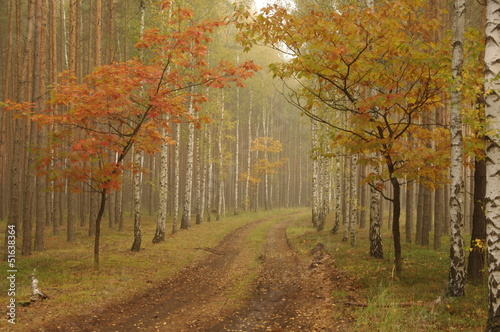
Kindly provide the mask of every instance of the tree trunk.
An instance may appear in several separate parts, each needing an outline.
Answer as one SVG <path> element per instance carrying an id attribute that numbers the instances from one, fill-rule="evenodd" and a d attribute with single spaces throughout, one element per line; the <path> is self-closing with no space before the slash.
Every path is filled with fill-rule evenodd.
<path id="1" fill-rule="evenodd" d="M 155 234 L 152 241 L 153 243 L 157 243 L 165 241 L 166 218 L 168 198 L 168 152 L 169 144 L 165 138 L 162 142 L 160 154 L 160 165 L 159 188 L 159 204 L 157 222 Z M 166 131 L 163 131 L 164 136 Z"/>
<path id="2" fill-rule="evenodd" d="M 207 188 L 208 186 L 207 195 L 207 221 L 211 222 L 211 212 L 213 191 L 214 179 L 213 162 L 213 158 L 212 131 L 211 125 L 207 131 L 207 136 L 208 146 L 207 150 L 208 162 L 208 180 L 207 178 L 208 183 Z"/>
<path id="3" fill-rule="evenodd" d="M 216 221 L 220 220 L 223 206 L 223 186 L 224 180 L 223 182 L 224 177 L 223 170 L 223 146 L 222 142 L 223 138 L 223 128 L 224 122 L 225 104 L 224 91 L 221 91 L 222 98 L 221 105 L 221 113 L 219 126 L 218 145 L 219 158 L 218 159 L 219 163 L 218 178 L 218 187 L 219 191 L 217 208 Z"/>
<path id="4" fill-rule="evenodd" d="M 500 136 L 494 134 L 486 138 L 486 182 L 485 204 L 487 242 L 489 269 L 488 285 L 489 291 L 489 303 L 487 327 L 488 331 L 500 331 L 500 325 Z M 485 133 L 497 133 L 500 129 L 500 82 L 497 78 L 500 73 L 500 0 L 488 0 L 486 11 L 486 26 L 485 71 L 485 82 L 486 124 Z"/>
<path id="5" fill-rule="evenodd" d="M 342 194 L 341 187 L 342 176 L 341 159 L 340 157 L 336 157 L 335 178 L 335 216 L 334 225 L 331 231 L 332 234 L 337 234 L 339 230 L 340 226 L 341 218 L 341 198 Z"/>
<path id="6" fill-rule="evenodd" d="M 180 170 L 180 144 L 181 128 L 181 124 L 177 122 L 176 127 L 176 142 L 174 150 L 174 196 L 173 221 L 172 232 L 173 234 L 177 233 L 178 229 L 179 200 L 179 192 Z"/>
<path id="7" fill-rule="evenodd" d="M 319 178 L 320 174 L 319 163 L 319 159 L 320 157 L 318 151 L 319 148 L 318 143 L 318 122 L 311 118 L 311 125 L 312 159 L 312 216 L 312 223 L 313 227 L 318 228 L 320 209 L 320 191 Z"/>
<path id="8" fill-rule="evenodd" d="M 409 183 L 408 183 L 406 187 L 406 207 L 405 216 L 406 214 L 405 221 L 405 229 L 406 243 L 412 243 L 412 234 L 414 210 L 414 188 L 413 184 Z"/>
<path id="9" fill-rule="evenodd" d="M 94 19 L 95 25 L 94 46 L 95 54 L 94 59 L 94 63 L 96 67 L 101 65 L 102 53 L 102 0 L 95 0 L 95 8 Z"/>
<path id="10" fill-rule="evenodd" d="M 46 1 L 36 1 L 36 11 L 35 20 L 37 37 L 35 37 L 35 62 L 38 68 L 33 71 L 40 71 L 39 75 L 35 75 L 34 80 L 36 87 L 33 98 L 40 113 L 46 108 L 45 98 L 47 82 L 47 56 L 46 52 L 47 46 L 46 39 L 47 33 L 47 5 Z M 44 242 L 43 240 L 46 214 L 45 204 L 46 194 L 46 187 L 47 181 L 41 177 L 36 179 L 36 226 L 36 237 L 35 235 L 36 250 L 40 251 L 44 250 Z M 45 142 L 45 131 L 42 126 L 36 129 L 36 141 L 39 146 L 43 146 Z M 34 169 L 29 172 L 35 172 Z"/>
<path id="11" fill-rule="evenodd" d="M 239 204 L 240 206 L 239 197 L 239 169 L 240 147 L 240 118 L 239 114 L 240 110 L 240 89 L 236 87 L 236 107 L 237 117 L 235 129 L 236 133 L 235 134 L 235 165 L 234 200 L 234 215 L 239 215 Z M 239 54 L 236 61 L 239 63 Z"/>
<path id="12" fill-rule="evenodd" d="M 357 154 L 353 154 L 351 158 L 350 190 L 351 202 L 352 200 L 351 206 L 349 222 L 349 226 L 350 240 L 351 246 L 356 246 L 356 227 L 358 222 L 357 217 L 358 194 L 357 173 L 357 162 L 358 158 Z"/>
<path id="13" fill-rule="evenodd" d="M 475 162 L 474 183 L 474 197 L 473 219 L 471 239 L 471 249 L 468 260 L 467 269 L 467 280 L 474 282 L 479 282 L 483 280 L 483 272 L 485 260 L 485 254 L 484 245 L 486 237 L 486 227 L 484 209 L 485 208 L 484 204 L 486 184 L 486 162 L 484 159 L 478 160 L 477 158 Z"/>
<path id="14" fill-rule="evenodd" d="M 67 242 L 75 242 L 76 240 L 76 226 L 75 228 L 76 221 L 75 214 L 74 212 L 76 207 L 74 206 L 75 200 L 74 198 L 75 194 L 68 190 L 67 197 Z M 54 225 L 58 223 L 54 221 Z"/>
<path id="15" fill-rule="evenodd" d="M 96 228 L 94 240 L 94 269 L 98 270 L 100 266 L 100 259 L 99 261 L 100 253 L 100 239 L 101 221 L 104 214 L 105 209 L 105 205 L 107 197 L 107 194 L 105 190 L 103 190 L 99 193 L 100 195 L 100 205 L 95 221 Z"/>
<path id="16" fill-rule="evenodd" d="M 130 251 L 136 252 L 140 251 L 142 238 L 141 233 L 141 179 L 142 175 L 141 172 L 137 172 L 133 175 L 134 197 L 134 240 Z M 135 151 L 134 156 L 134 161 L 138 168 L 142 165 L 141 160 L 142 155 L 140 151 Z"/>
<path id="17" fill-rule="evenodd" d="M 244 209 L 245 212 L 249 210 L 250 198 L 250 182 L 251 160 L 251 152 L 252 132 L 251 128 L 252 110 L 252 104 L 253 94 L 251 89 L 250 91 L 250 101 L 248 117 L 248 141 L 247 164 L 247 168 L 245 186 Z"/>
<path id="18" fill-rule="evenodd" d="M 444 215 L 445 217 L 444 211 L 445 207 L 444 200 L 444 188 L 437 188 L 435 191 L 435 198 L 434 221 L 434 250 L 441 250 L 441 237 L 443 233 L 444 225 Z"/>
<path id="19" fill-rule="evenodd" d="M 422 236 L 423 220 L 424 198 L 424 190 L 423 185 L 422 183 L 418 183 L 417 194 L 417 208 L 416 225 L 415 244 L 420 245 L 422 245 Z"/>
<path id="20" fill-rule="evenodd" d="M 194 138 L 195 132 L 194 123 L 190 122 L 188 125 L 187 155 L 185 181 L 185 192 L 184 197 L 183 212 L 181 220 L 181 229 L 187 229 L 191 227 L 191 212 L 192 198 L 193 176 L 194 149 Z M 188 112 L 190 116 L 194 116 L 193 104 L 193 100 L 191 96 L 189 103 L 189 110 Z"/>
<path id="21" fill-rule="evenodd" d="M 423 200 L 422 223 L 422 238 L 421 245 L 424 246 L 429 247 L 430 243 L 430 233 L 432 225 L 432 199 L 431 190 L 427 187 L 423 187 Z"/>
<path id="22" fill-rule="evenodd" d="M 198 179 L 200 192 L 199 192 L 197 205 L 198 205 L 196 220 L 196 224 L 201 224 L 204 219 L 205 208 L 206 198 L 206 191 L 208 163 L 209 155 L 205 153 L 203 147 L 207 146 L 206 137 L 206 133 L 208 130 L 204 129 L 203 134 L 203 145 L 199 143 L 201 143 L 199 137 L 197 146 L 198 148 Z"/>
<path id="23" fill-rule="evenodd" d="M 451 184 L 450 207 L 450 259 L 449 280 L 447 290 L 447 294 L 451 296 L 463 296 L 465 291 L 465 283 L 466 279 L 463 231 L 463 214 L 464 190 L 462 146 L 461 95 L 463 52 L 464 29 L 465 13 L 465 0 L 455 0 L 453 25 L 452 74 L 453 81 L 450 94 L 450 124 L 451 146 L 451 164 L 450 168 Z"/>
<path id="24" fill-rule="evenodd" d="M 381 195 L 379 191 L 374 187 L 370 186 L 370 228 L 369 232 L 370 244 L 370 256 L 381 259 L 383 258 L 383 250 L 381 234 L 380 219 L 381 221 L 380 211 Z M 378 177 L 379 171 L 377 166 L 373 166 L 373 173 Z"/>

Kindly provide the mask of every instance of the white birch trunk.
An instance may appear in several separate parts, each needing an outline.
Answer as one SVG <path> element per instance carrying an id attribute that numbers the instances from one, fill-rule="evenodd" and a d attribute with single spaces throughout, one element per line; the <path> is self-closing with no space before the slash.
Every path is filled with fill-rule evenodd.
<path id="1" fill-rule="evenodd" d="M 219 170 L 218 177 L 219 183 L 218 185 L 219 193 L 216 220 L 220 220 L 223 207 L 223 189 L 224 185 L 223 176 L 224 178 L 223 171 L 223 133 L 224 119 L 225 107 L 224 102 L 225 104 L 225 97 L 223 89 L 221 92 L 222 96 L 221 107 L 221 114 L 219 126 L 218 145 L 219 159 L 218 157 L 219 165 Z"/>
<path id="2" fill-rule="evenodd" d="M 382 259 L 383 257 L 383 251 L 381 235 L 381 227 L 380 222 L 381 218 L 380 213 L 381 194 L 378 190 L 371 186 L 370 187 L 370 227 L 369 231 L 370 245 L 370 256 Z M 379 170 L 377 166 L 373 166 L 372 171 L 376 178 L 379 174 Z M 376 186 L 376 183 L 372 184 Z"/>
<path id="3" fill-rule="evenodd" d="M 205 166 L 202 161 L 203 150 L 201 145 L 201 141 L 200 137 L 204 133 L 200 130 L 195 138 L 196 148 L 196 162 L 197 166 L 196 171 L 196 203 L 195 210 L 196 220 L 196 224 L 202 224 L 202 213 L 204 205 L 202 196 L 204 193 L 203 187 L 204 183 L 204 172 Z"/>
<path id="4" fill-rule="evenodd" d="M 454 7 L 453 34 L 452 63 L 452 72 L 453 82 L 450 95 L 451 101 L 450 118 L 451 152 L 451 164 L 450 171 L 451 181 L 450 208 L 450 261 L 449 280 L 447 289 L 447 293 L 451 296 L 464 296 L 466 278 L 465 275 L 465 257 L 463 248 L 464 244 L 463 235 L 463 214 L 464 188 L 462 150 L 461 92 L 463 55 L 464 26 L 465 14 L 465 0 L 456 0 Z"/>
<path id="5" fill-rule="evenodd" d="M 191 227 L 191 212 L 192 198 L 193 176 L 194 147 L 194 138 L 195 130 L 194 123 L 190 122 L 188 125 L 187 157 L 186 166 L 185 193 L 184 197 L 183 212 L 181 222 L 181 229 L 187 229 Z M 188 115 L 194 116 L 193 104 L 193 100 L 191 96 L 189 103 Z"/>
<path id="6" fill-rule="evenodd" d="M 236 128 L 235 156 L 235 173 L 234 194 L 235 198 L 234 207 L 234 215 L 238 215 L 240 202 L 239 201 L 239 166 L 240 144 L 240 118 L 239 114 L 240 110 L 240 89 L 236 87 L 236 111 L 237 115 Z M 237 63 L 239 63 L 239 52 L 237 55 Z"/>
<path id="7" fill-rule="evenodd" d="M 357 154 L 351 156 L 350 186 L 351 206 L 349 222 L 349 230 L 350 240 L 351 246 L 356 246 L 356 235 L 357 215 L 358 195 L 357 172 L 357 167 L 358 169 L 357 162 L 358 158 Z"/>
<path id="8" fill-rule="evenodd" d="M 346 156 L 344 166 L 345 178 L 350 180 L 348 181 L 344 181 L 344 190 L 343 188 L 344 196 L 345 207 L 344 224 L 344 231 L 343 235 L 342 242 L 347 242 L 349 238 L 349 231 L 350 231 L 349 227 L 351 223 L 350 220 L 351 216 L 352 196 L 351 197 L 352 189 L 351 191 L 352 182 L 350 181 L 351 177 L 352 169 L 352 159 Z"/>
<path id="9" fill-rule="evenodd" d="M 245 184 L 244 212 L 248 211 L 249 207 L 250 199 L 250 182 L 251 160 L 251 149 L 252 135 L 251 128 L 252 110 L 253 94 L 251 90 L 250 93 L 250 101 L 248 117 L 248 143 L 247 166 L 247 173 Z"/>
<path id="10" fill-rule="evenodd" d="M 213 170 L 212 141 L 212 128 L 209 128 L 208 133 L 208 149 L 207 153 L 209 162 L 208 163 L 208 181 L 207 204 L 207 220 L 211 222 L 211 209 L 213 189 L 214 177 Z"/>
<path id="11" fill-rule="evenodd" d="M 141 185 L 142 173 L 137 171 L 133 174 L 134 210 L 134 241 L 131 250 L 136 252 L 140 251 L 142 238 L 141 233 Z M 142 167 L 142 155 L 140 151 L 136 150 L 134 153 L 134 162 L 138 167 Z"/>
<path id="12" fill-rule="evenodd" d="M 175 234 L 178 230 L 179 201 L 179 192 L 180 170 L 180 146 L 181 126 L 179 122 L 176 126 L 176 144 L 174 150 L 174 193 L 173 220 L 172 233 Z"/>
<path id="13" fill-rule="evenodd" d="M 239 171 L 239 156 L 240 152 L 239 147 L 240 136 L 239 125 L 240 127 L 239 114 L 238 116 L 236 126 L 235 159 L 235 174 L 234 197 L 235 201 L 234 206 L 234 215 L 238 215 L 239 213 L 239 181 L 238 177 Z M 239 97 L 236 98 L 239 99 Z M 239 102 L 236 103 L 239 104 Z"/>
<path id="14" fill-rule="evenodd" d="M 332 234 L 337 234 L 339 230 L 340 226 L 341 214 L 341 197 L 342 193 L 341 188 L 342 176 L 341 169 L 341 160 L 338 156 L 336 159 L 335 176 L 335 191 L 334 195 L 335 199 L 335 214 L 334 225 L 331 231 Z"/>
<path id="15" fill-rule="evenodd" d="M 313 168 L 312 173 L 312 223 L 315 228 L 318 228 L 318 223 L 320 207 L 320 186 L 319 182 L 320 178 L 319 164 L 318 147 L 318 124 L 315 120 L 311 119 L 312 150 L 312 164 Z"/>
<path id="16" fill-rule="evenodd" d="M 500 81 L 496 78 L 500 73 L 500 0 L 488 0 L 486 12 L 487 19 L 486 28 L 485 71 L 486 131 L 487 135 L 486 152 L 486 192 L 485 199 L 486 207 L 485 211 L 487 228 L 487 258 L 489 274 L 488 280 L 489 296 L 488 322 L 487 331 L 498 331 L 500 327 L 500 135 Z"/>
<path id="17" fill-rule="evenodd" d="M 155 234 L 152 242 L 155 243 L 163 242 L 165 239 L 167 211 L 168 197 L 168 151 L 169 145 L 166 139 L 164 139 L 161 144 L 160 157 L 160 162 L 159 191 L 159 202 L 157 222 Z M 165 130 L 163 130 L 163 135 L 166 135 Z"/>

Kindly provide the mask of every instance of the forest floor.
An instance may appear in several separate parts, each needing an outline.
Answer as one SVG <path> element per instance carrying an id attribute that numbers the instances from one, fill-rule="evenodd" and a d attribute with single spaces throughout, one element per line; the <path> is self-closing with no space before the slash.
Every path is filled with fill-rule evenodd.
<path id="1" fill-rule="evenodd" d="M 147 292 L 135 295 L 125 302 L 94 308 L 92 312 L 81 315 L 74 314 L 56 322 L 48 321 L 41 327 L 36 327 L 37 331 L 171 331 L 175 332 L 188 331 L 349 331 L 352 323 L 351 309 L 332 299 L 331 294 L 336 289 L 351 289 L 350 280 L 337 271 L 330 256 L 324 252 L 322 245 L 318 245 L 307 255 L 299 256 L 291 246 L 287 238 L 286 229 L 291 220 L 281 218 L 271 222 L 267 219 L 255 221 L 238 228 L 227 235 L 216 247 L 195 249 L 209 252 L 208 256 L 191 266 L 187 266 L 174 276 L 157 285 L 152 286 Z M 266 222 L 270 225 L 265 230 L 265 239 L 259 255 L 255 258 L 255 252 L 249 253 L 246 245 L 257 228 Z M 254 275 L 251 284 L 246 285 L 248 275 Z M 353 298 L 353 294 L 346 294 L 346 300 Z M 247 290 L 238 290 L 244 286 Z"/>
<path id="2" fill-rule="evenodd" d="M 46 237 L 46 251 L 16 259 L 16 299 L 19 304 L 29 302 L 31 290 L 31 274 L 35 271 L 41 289 L 50 296 L 47 300 L 16 308 L 16 325 L 9 324 L 6 319 L 0 321 L 0 331 L 189 331 L 354 331 L 358 332 L 427 331 L 484 331 L 487 314 L 487 281 L 467 284 L 466 296 L 462 298 L 443 298 L 449 266 L 448 245 L 444 234 L 442 249 L 436 250 L 404 242 L 404 274 L 398 278 L 393 275 L 392 239 L 389 230 L 383 232 L 384 259 L 374 259 L 369 256 L 368 229 L 359 229 L 357 247 L 342 241 L 343 234 L 333 235 L 329 230 L 332 219 L 323 231 L 317 232 L 310 224 L 311 217 L 309 209 L 289 209 L 227 216 L 219 221 L 206 222 L 167 236 L 164 242 L 153 244 L 150 240 L 155 233 L 156 217 L 144 217 L 142 250 L 138 252 L 130 252 L 132 225 L 129 219 L 123 232 L 103 226 L 101 267 L 97 270 L 93 268 L 92 239 L 82 227 L 76 243 L 67 244 L 64 232 Z M 8 279 L 0 277 L 0 289 L 9 289 Z M 9 303 L 8 293 L 0 291 L 0 303 Z M 1 263 L 0 268 L 4 271 L 9 269 Z"/>

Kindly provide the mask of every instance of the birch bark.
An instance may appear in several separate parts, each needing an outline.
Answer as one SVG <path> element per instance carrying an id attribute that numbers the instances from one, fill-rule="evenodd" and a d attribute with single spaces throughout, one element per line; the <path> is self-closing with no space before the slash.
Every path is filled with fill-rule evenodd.
<path id="1" fill-rule="evenodd" d="M 486 184 L 485 205 L 487 244 L 487 256 L 489 275 L 488 279 L 489 299 L 488 319 L 487 326 L 488 331 L 500 331 L 500 138 L 499 134 L 500 128 L 500 81 L 496 78 L 500 73 L 500 0 L 488 0 L 486 10 L 486 21 L 485 75 L 486 131 Z"/>
<path id="2" fill-rule="evenodd" d="M 452 59 L 452 72 L 453 82 L 450 96 L 451 100 L 450 119 L 451 151 L 451 161 L 450 174 L 451 178 L 450 213 L 450 265 L 447 292 L 450 296 L 463 296 L 465 291 L 465 284 L 466 280 L 465 269 L 465 257 L 463 248 L 464 244 L 463 235 L 463 212 L 464 190 L 462 146 L 461 95 L 462 72 L 463 56 L 463 48 L 465 13 L 465 0 L 456 0 L 454 7 Z"/>
<path id="3" fill-rule="evenodd" d="M 187 229 L 191 227 L 191 212 L 192 198 L 193 176 L 194 147 L 194 138 L 195 130 L 194 123 L 190 122 L 188 125 L 187 153 L 186 169 L 185 190 L 183 208 L 183 212 L 181 220 L 181 229 Z M 188 113 L 190 117 L 194 116 L 193 104 L 193 100 L 191 96 L 189 103 Z"/>
<path id="4" fill-rule="evenodd" d="M 140 251 L 142 238 L 141 233 L 141 184 L 142 172 L 136 171 L 133 176 L 134 208 L 134 239 L 131 251 L 137 252 Z M 136 167 L 141 167 L 142 163 L 142 155 L 140 151 L 135 151 L 134 156 L 134 163 L 138 166 Z"/>
<path id="5" fill-rule="evenodd" d="M 161 144 L 160 157 L 160 167 L 159 190 L 159 204 L 157 222 L 155 234 L 152 241 L 154 243 L 164 242 L 165 238 L 166 220 L 168 198 L 168 151 L 169 145 L 166 139 L 164 139 Z M 165 130 L 164 129 L 162 135 L 166 135 Z"/>

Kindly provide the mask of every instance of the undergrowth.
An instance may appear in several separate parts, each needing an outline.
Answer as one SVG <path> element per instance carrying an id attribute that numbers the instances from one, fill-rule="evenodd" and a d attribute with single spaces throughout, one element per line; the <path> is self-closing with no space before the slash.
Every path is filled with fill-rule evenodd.
<path id="1" fill-rule="evenodd" d="M 437 251 L 412 244 L 403 243 L 402 251 L 404 260 L 402 277 L 398 278 L 394 276 L 393 265 L 393 244 L 390 232 L 384 229 L 383 239 L 384 259 L 375 259 L 369 256 L 368 228 L 357 230 L 357 246 L 353 247 L 348 243 L 342 242 L 342 233 L 333 236 L 327 226 L 322 232 L 318 232 L 311 226 L 310 215 L 295 221 L 288 230 L 288 237 L 299 253 L 305 254 L 311 251 L 318 243 L 322 243 L 333 259 L 335 268 L 344 274 L 346 278 L 351 279 L 355 289 L 355 299 L 352 292 L 336 290 L 332 297 L 340 304 L 351 308 L 353 331 L 484 331 L 487 317 L 487 289 L 486 282 L 478 285 L 467 284 L 465 297 L 457 298 L 444 298 L 444 292 L 446 287 L 449 267 L 448 248 L 448 238 L 442 237 L 442 250 Z"/>

